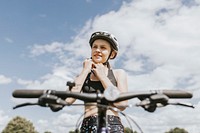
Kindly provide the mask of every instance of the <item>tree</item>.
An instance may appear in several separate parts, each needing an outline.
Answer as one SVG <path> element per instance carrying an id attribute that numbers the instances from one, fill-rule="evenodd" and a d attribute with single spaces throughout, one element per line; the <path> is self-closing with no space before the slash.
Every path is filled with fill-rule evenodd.
<path id="1" fill-rule="evenodd" d="M 35 129 L 32 123 L 24 118 L 20 117 L 21 116 L 17 116 L 10 121 L 2 132 L 3 133 L 38 133 Z"/>
<path id="2" fill-rule="evenodd" d="M 127 126 L 124 130 L 125 133 L 138 133 L 136 131 L 132 132 L 134 131 L 128 127 Z"/>
<path id="3" fill-rule="evenodd" d="M 74 131 L 69 131 L 69 133 L 79 133 L 81 132 L 77 129 Z"/>
<path id="4" fill-rule="evenodd" d="M 164 133 L 190 133 L 184 129 L 182 129 L 177 127 L 173 129 L 170 129 L 170 131 Z"/>

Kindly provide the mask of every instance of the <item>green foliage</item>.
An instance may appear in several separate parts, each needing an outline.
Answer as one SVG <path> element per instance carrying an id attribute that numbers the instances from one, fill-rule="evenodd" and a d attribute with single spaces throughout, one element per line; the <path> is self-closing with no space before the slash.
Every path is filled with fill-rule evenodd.
<path id="1" fill-rule="evenodd" d="M 69 133 L 80 133 L 80 131 L 78 130 L 74 130 L 76 131 L 69 131 Z"/>
<path id="2" fill-rule="evenodd" d="M 17 116 L 11 120 L 10 121 L 2 132 L 3 133 L 38 133 L 35 129 L 32 123 L 24 118 L 20 117 L 21 116 Z M 176 127 L 176 128 L 171 129 L 168 131 L 164 133 L 189 133 L 189 132 L 182 128 L 180 128 Z M 126 127 L 124 131 L 126 132 L 124 133 L 137 133 L 137 132 L 132 130 L 128 127 Z M 68 133 L 78 133 L 81 131 L 71 131 Z M 51 133 L 50 131 L 46 131 L 43 133 Z"/>
<path id="3" fill-rule="evenodd" d="M 75 131 L 69 131 L 69 133 L 75 133 Z"/>
<path id="4" fill-rule="evenodd" d="M 124 130 L 125 133 L 138 133 L 136 131 L 132 132 L 134 131 L 132 130 L 128 127 L 127 126 Z"/>
<path id="5" fill-rule="evenodd" d="M 170 131 L 164 133 L 190 133 L 188 132 L 184 129 L 182 129 L 177 127 L 173 129 L 170 129 Z"/>
<path id="6" fill-rule="evenodd" d="M 32 123 L 24 118 L 23 118 L 19 116 L 18 116 L 14 118 L 10 121 L 2 132 L 3 133 L 37 133 L 39 132 L 35 131 L 35 129 Z"/>

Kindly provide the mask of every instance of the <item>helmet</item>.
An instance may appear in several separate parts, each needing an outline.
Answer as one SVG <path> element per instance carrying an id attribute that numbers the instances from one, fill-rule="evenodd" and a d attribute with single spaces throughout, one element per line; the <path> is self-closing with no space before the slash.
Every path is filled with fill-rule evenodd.
<path id="1" fill-rule="evenodd" d="M 93 44 L 93 42 L 97 39 L 103 39 L 109 42 L 111 46 L 112 50 L 114 50 L 116 52 L 116 56 L 115 54 L 116 57 L 119 47 L 119 45 L 117 40 L 114 35 L 111 34 L 107 32 L 103 31 L 97 31 L 99 32 L 94 32 L 91 36 L 89 41 L 91 48 Z M 114 56 L 113 59 L 115 58 Z"/>

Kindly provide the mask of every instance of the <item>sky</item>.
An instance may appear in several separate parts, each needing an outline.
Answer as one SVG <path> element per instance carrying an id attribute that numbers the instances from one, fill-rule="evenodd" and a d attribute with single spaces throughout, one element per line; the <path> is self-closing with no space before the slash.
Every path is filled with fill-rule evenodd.
<path id="1" fill-rule="evenodd" d="M 118 40 L 120 45 L 119 53 L 116 59 L 111 62 L 113 68 L 120 68 L 126 70 L 128 77 L 128 87 L 129 91 L 143 91 L 169 89 L 189 91 L 193 93 L 193 99 L 187 99 L 175 100 L 182 102 L 190 103 L 194 105 L 196 109 L 187 108 L 180 106 L 167 106 L 163 108 L 159 108 L 153 113 L 146 112 L 141 108 L 127 108 L 124 112 L 129 115 L 138 123 L 145 133 L 162 133 L 175 127 L 185 128 L 190 133 L 197 133 L 200 129 L 200 54 L 200 0 L 109 0 L 103 0 L 99 1 L 91 0 L 80 0 L 76 1 L 68 0 L 60 0 L 56 1 L 50 0 L 1 0 L 0 3 L 0 110 L 0 131 L 2 131 L 10 120 L 14 117 L 19 115 L 26 118 L 31 121 L 39 132 L 50 131 L 54 133 L 64 133 L 74 129 L 77 121 L 83 112 L 83 107 L 66 107 L 61 111 L 54 113 L 47 108 L 37 106 L 21 108 L 15 110 L 11 109 L 17 104 L 36 100 L 28 99 L 17 99 L 12 97 L 12 92 L 17 89 L 44 89 L 67 90 L 66 82 L 74 79 L 77 74 L 81 71 L 83 59 L 90 57 L 90 49 L 88 41 L 91 34 L 96 31 L 108 31 L 114 34 Z M 129 104 L 136 104 L 138 100 L 129 100 Z M 125 125 L 127 123 L 124 117 L 121 117 Z M 135 130 L 139 131 L 136 126 L 132 123 Z"/>

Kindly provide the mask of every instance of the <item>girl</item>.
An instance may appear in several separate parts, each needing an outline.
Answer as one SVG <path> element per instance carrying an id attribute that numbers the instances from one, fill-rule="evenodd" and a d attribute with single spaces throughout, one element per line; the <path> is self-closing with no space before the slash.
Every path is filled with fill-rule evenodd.
<path id="1" fill-rule="evenodd" d="M 83 68 L 81 72 L 77 78 L 75 80 L 76 87 L 75 85 L 70 91 L 77 92 L 96 93 L 98 89 L 102 94 L 107 88 L 111 87 L 117 89 L 120 93 L 125 92 L 127 92 L 127 76 L 124 70 L 120 69 L 112 69 L 109 63 L 109 59 L 113 59 L 117 56 L 118 50 L 118 46 L 119 46 L 116 38 L 111 34 L 107 32 L 96 32 L 91 35 L 89 42 L 89 43 L 91 47 L 91 58 L 89 59 L 84 60 L 83 64 Z M 96 122 L 97 118 L 97 107 L 91 106 L 85 106 L 85 113 L 83 122 L 81 128 L 81 133 L 87 133 L 96 132 L 97 124 Z M 118 115 L 118 112 L 111 110 L 107 110 L 107 123 L 108 121 L 109 132 L 114 133 L 124 133 L 124 128 Z M 115 103 L 110 106 L 116 107 L 122 111 L 124 110 L 125 105 L 127 105 L 127 101 L 123 101 L 121 102 Z M 71 104 L 76 100 L 72 98 L 71 98 L 67 98 L 66 101 L 70 104 Z M 104 104 L 106 105 L 108 104 L 104 101 L 100 104 Z"/>

